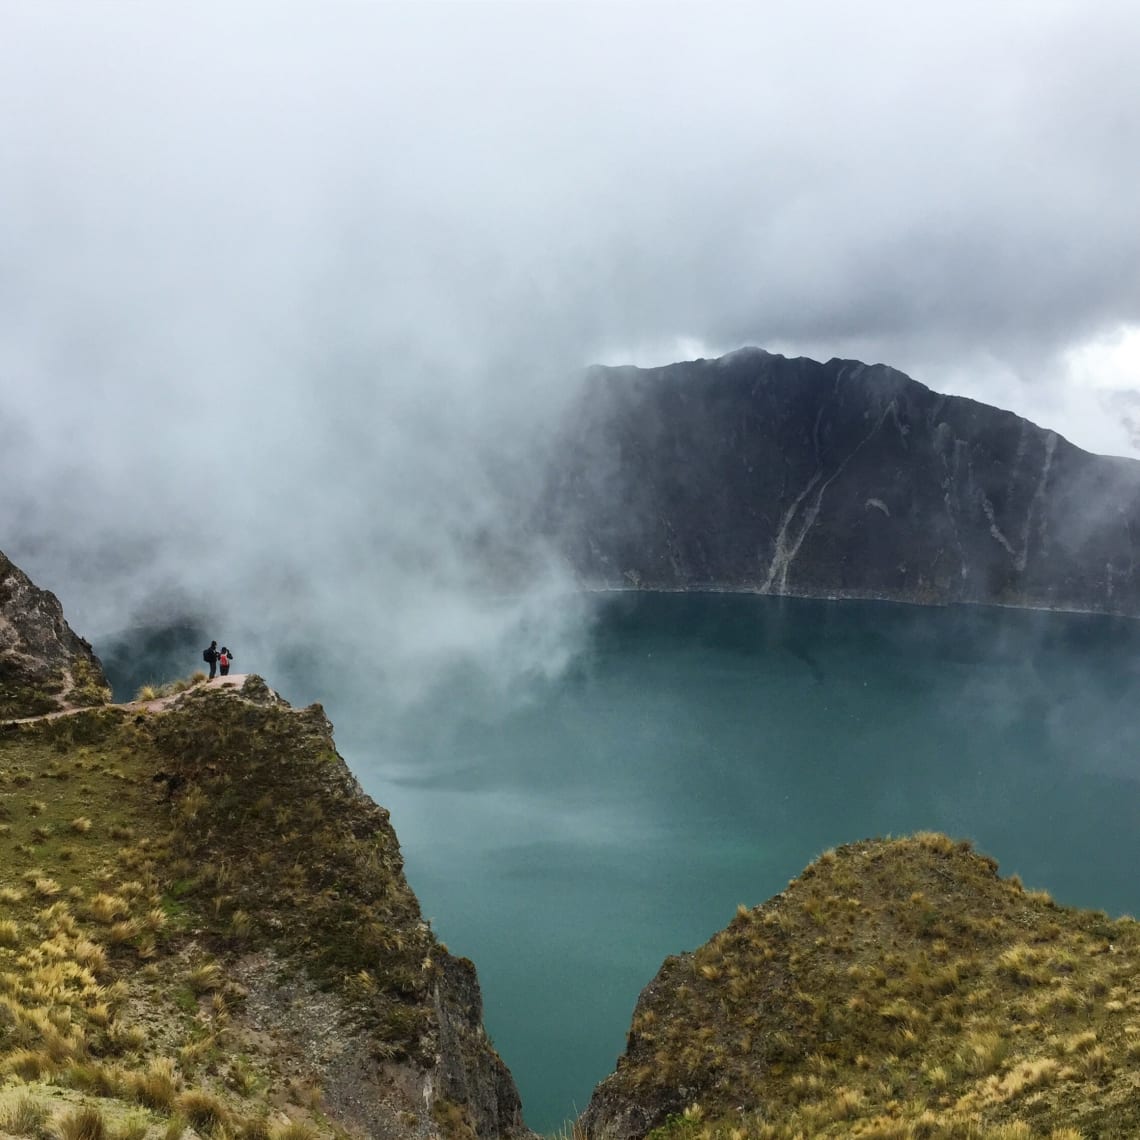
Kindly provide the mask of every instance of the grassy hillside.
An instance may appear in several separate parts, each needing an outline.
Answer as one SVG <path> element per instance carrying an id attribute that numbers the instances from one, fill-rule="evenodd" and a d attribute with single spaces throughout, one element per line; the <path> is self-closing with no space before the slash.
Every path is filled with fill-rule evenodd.
<path id="1" fill-rule="evenodd" d="M 995 863 L 940 835 L 923 834 L 910 839 L 859 843 L 824 854 L 779 896 L 755 910 L 741 910 L 730 926 L 694 953 L 669 959 L 638 1002 L 625 1054 L 615 1074 L 600 1087 L 582 1123 L 592 1137 L 640 1136 L 656 1128 L 658 1140 L 779 1140 L 855 1136 L 878 1140 L 996 1140 L 1125 1138 L 1140 1135 L 1140 930 L 1136 921 L 1058 907 L 1047 895 L 998 876 Z"/>
<path id="2" fill-rule="evenodd" d="M 293 710 L 252 677 L 241 690 L 197 687 L 183 693 L 169 710 L 111 707 L 0 729 L 0 1074 L 0 1127 L 10 1133 L 96 1140 L 102 1135 L 177 1137 L 187 1126 L 202 1136 L 295 1139 L 343 1132 L 470 1137 L 521 1125 L 509 1075 L 482 1036 L 473 970 L 437 943 L 403 877 L 399 848 L 385 811 L 363 796 L 336 752 L 321 708 Z M 496 1085 L 499 1103 L 475 1111 L 481 1071 Z M 458 995 L 469 1018 L 448 1013 Z M 502 1113 L 497 1127 L 488 1128 L 487 1111 Z"/>

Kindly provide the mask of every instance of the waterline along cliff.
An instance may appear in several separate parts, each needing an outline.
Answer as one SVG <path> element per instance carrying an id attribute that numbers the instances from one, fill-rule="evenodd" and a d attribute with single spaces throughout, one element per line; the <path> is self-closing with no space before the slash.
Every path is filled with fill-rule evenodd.
<path id="1" fill-rule="evenodd" d="M 975 602 L 1140 614 L 1140 461 L 1092 455 L 1008 411 L 934 392 L 890 367 L 836 359 L 823 363 L 746 348 L 716 360 L 701 360 L 651 369 L 597 367 L 561 438 L 539 521 L 589 584 L 614 588 L 727 589 L 807 596 L 876 598 L 925 603 Z"/>

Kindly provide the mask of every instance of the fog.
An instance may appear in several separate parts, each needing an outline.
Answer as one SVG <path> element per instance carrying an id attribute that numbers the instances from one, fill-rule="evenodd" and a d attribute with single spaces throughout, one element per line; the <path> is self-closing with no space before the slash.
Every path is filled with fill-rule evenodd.
<path id="1" fill-rule="evenodd" d="M 1098 345 L 1133 344 L 1140 319 L 1140 123 L 1133 109 L 1140 15 L 1123 3 L 781 5 L 513 4 L 25 4 L 0 0 L 0 547 L 62 598 L 73 625 L 95 641 L 158 615 L 200 615 L 247 667 L 271 673 L 281 647 L 333 646 L 346 667 L 413 699 L 453 661 L 477 657 L 503 682 L 557 670 L 572 656 L 589 614 L 557 556 L 522 533 L 518 512 L 542 477 L 550 434 L 592 360 L 653 362 L 753 343 L 785 352 L 887 361 L 929 384 L 1054 420 L 1084 446 L 1127 453 L 1134 447 L 1135 353 L 1118 353 L 1104 382 L 1076 368 Z"/>

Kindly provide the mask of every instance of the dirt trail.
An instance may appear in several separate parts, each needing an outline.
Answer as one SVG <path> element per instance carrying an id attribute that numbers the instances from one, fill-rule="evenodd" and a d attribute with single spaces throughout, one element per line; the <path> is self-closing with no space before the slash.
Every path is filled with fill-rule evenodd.
<path id="1" fill-rule="evenodd" d="M 19 724 L 33 723 L 56 719 L 89 711 L 93 708 L 116 708 L 154 712 L 165 711 L 186 692 L 203 688 L 220 688 L 235 687 L 239 689 L 243 686 L 248 674 L 231 674 L 225 677 L 219 676 L 212 680 L 200 682 L 177 693 L 147 701 L 136 700 L 99 706 L 85 706 L 56 710 L 49 713 L 26 717 L 0 719 L 0 729 Z"/>

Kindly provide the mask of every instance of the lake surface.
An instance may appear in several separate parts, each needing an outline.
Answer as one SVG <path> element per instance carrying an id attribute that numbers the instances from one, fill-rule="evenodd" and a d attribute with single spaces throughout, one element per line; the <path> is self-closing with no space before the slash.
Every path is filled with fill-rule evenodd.
<path id="1" fill-rule="evenodd" d="M 508 701 L 478 672 L 458 673 L 429 702 L 399 711 L 336 686 L 334 662 L 323 662 L 296 686 L 270 677 L 287 696 L 323 700 L 336 726 L 339 746 L 369 794 L 390 809 L 406 858 L 408 877 L 437 933 L 453 952 L 475 960 L 484 992 L 486 1026 L 520 1086 L 529 1125 L 550 1132 L 582 1108 L 621 1052 L 635 999 L 668 954 L 693 949 L 729 922 L 738 903 L 762 903 L 826 848 L 868 836 L 934 829 L 969 838 L 1032 886 L 1048 888 L 1059 901 L 1121 913 L 1140 913 L 1140 757 L 1137 728 L 1140 693 L 1140 623 L 1109 618 L 981 608 L 940 609 L 720 595 L 625 594 L 605 604 L 585 650 L 565 677 L 534 683 Z"/>

